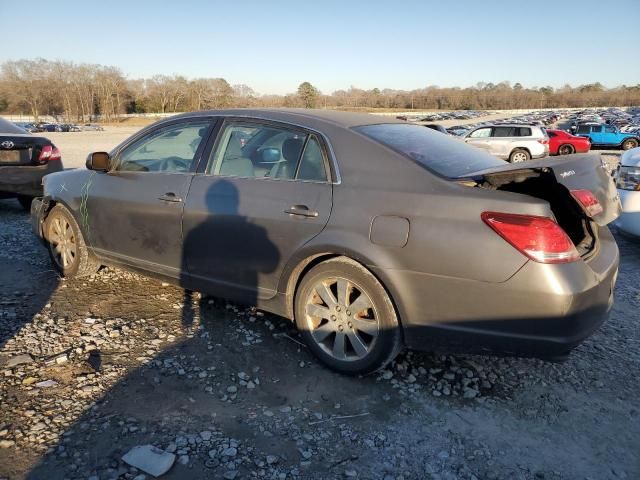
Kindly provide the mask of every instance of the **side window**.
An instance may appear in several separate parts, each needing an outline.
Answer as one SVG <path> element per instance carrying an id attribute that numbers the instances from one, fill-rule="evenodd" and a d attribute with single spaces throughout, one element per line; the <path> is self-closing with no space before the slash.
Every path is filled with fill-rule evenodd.
<path id="1" fill-rule="evenodd" d="M 197 151 L 205 136 L 209 126 L 208 122 L 196 122 L 171 125 L 152 132 L 128 146 L 120 152 L 117 170 L 122 171 L 155 172 L 189 172 Z"/>
<path id="2" fill-rule="evenodd" d="M 558 136 L 555 134 L 557 133 L 555 133 L 548 131 L 547 130 L 547 135 L 551 138 Z"/>
<path id="3" fill-rule="evenodd" d="M 612 126 L 606 126 L 605 128 L 605 132 L 608 133 L 613 133 L 615 132 L 615 128 Z"/>
<path id="4" fill-rule="evenodd" d="M 476 130 L 469 135 L 469 138 L 485 138 L 490 137 L 491 133 L 491 128 L 483 128 Z"/>
<path id="5" fill-rule="evenodd" d="M 592 126 L 591 129 L 592 133 L 602 133 L 603 129 L 601 126 Z"/>
<path id="6" fill-rule="evenodd" d="M 297 176 L 297 179 L 302 180 L 325 182 L 327 181 L 327 176 L 323 153 L 319 142 L 315 136 L 311 136 L 308 140 L 305 147 L 300 164 Z"/>
<path id="7" fill-rule="evenodd" d="M 577 132 L 578 133 L 586 134 L 590 133 L 590 127 L 588 126 L 582 125 L 578 127 Z"/>
<path id="8" fill-rule="evenodd" d="M 294 179 L 298 165 L 307 136 L 303 133 L 271 126 L 246 123 L 227 123 L 220 134 L 216 148 L 212 153 L 208 163 L 206 173 L 225 176 L 248 177 L 265 177 L 283 179 Z"/>
<path id="9" fill-rule="evenodd" d="M 531 129 L 526 127 L 519 127 L 517 130 L 516 136 L 525 137 L 531 136 L 532 134 Z M 544 133 L 545 133 L 545 130 L 543 129 L 540 130 Z"/>
<path id="10" fill-rule="evenodd" d="M 515 136 L 515 128 L 513 127 L 493 127 L 492 137 L 511 137 Z"/>

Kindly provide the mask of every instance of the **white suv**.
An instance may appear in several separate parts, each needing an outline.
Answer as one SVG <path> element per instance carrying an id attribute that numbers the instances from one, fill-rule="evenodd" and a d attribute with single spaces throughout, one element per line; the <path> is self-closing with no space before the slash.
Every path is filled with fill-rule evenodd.
<path id="1" fill-rule="evenodd" d="M 549 138 L 544 128 L 539 126 L 515 124 L 503 124 L 505 125 L 482 126 L 470 131 L 463 136 L 464 141 L 471 145 L 487 150 L 490 154 L 513 163 L 525 161 L 534 158 L 541 158 L 549 155 Z"/>

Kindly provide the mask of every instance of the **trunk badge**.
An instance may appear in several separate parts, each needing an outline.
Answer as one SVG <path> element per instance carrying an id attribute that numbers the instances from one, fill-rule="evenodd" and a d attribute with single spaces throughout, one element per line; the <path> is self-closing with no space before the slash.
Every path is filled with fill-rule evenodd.
<path id="1" fill-rule="evenodd" d="M 570 171 L 561 172 L 560 175 L 563 178 L 567 178 L 565 177 L 571 176 L 576 174 L 576 172 L 572 170 L 568 170 Z"/>
<path id="2" fill-rule="evenodd" d="M 0 144 L 0 146 L 1 146 L 6 149 L 10 149 L 14 147 L 14 142 L 10 141 L 5 141 Z"/>

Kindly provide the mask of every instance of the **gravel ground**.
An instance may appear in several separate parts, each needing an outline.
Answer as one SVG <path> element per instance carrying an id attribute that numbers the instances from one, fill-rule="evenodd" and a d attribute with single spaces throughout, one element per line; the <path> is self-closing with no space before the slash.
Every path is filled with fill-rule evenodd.
<path id="1" fill-rule="evenodd" d="M 515 479 L 640 479 L 640 404 L 639 400 L 640 334 L 638 327 L 640 300 L 640 245 L 618 236 L 622 259 L 612 318 L 562 365 L 529 359 L 405 352 L 386 371 L 359 379 L 336 375 L 318 364 L 300 341 L 288 321 L 251 308 L 193 294 L 145 277 L 109 268 L 88 279 L 64 281 L 53 274 L 45 251 L 30 232 L 29 218 L 12 199 L 0 203 L 0 479 L 135 479 L 152 478 L 121 459 L 134 446 L 153 445 L 168 453 L 173 465 L 163 479 L 254 478 Z M 614 166 L 615 154 L 605 158 Z"/>

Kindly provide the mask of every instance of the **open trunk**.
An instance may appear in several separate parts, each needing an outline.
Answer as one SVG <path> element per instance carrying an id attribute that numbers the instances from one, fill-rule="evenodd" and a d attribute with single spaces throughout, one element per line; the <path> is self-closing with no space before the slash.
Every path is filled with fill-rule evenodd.
<path id="1" fill-rule="evenodd" d="M 478 187 L 506 191 L 528 195 L 548 201 L 558 224 L 564 229 L 582 256 L 594 250 L 597 240 L 596 229 L 593 224 L 604 226 L 616 219 L 621 214 L 621 207 L 617 191 L 598 154 L 579 154 L 569 156 L 555 157 L 501 166 L 477 171 L 457 179 L 461 183 Z M 588 190 L 597 200 L 601 208 L 600 212 L 590 214 L 575 197 L 576 190 Z"/>

